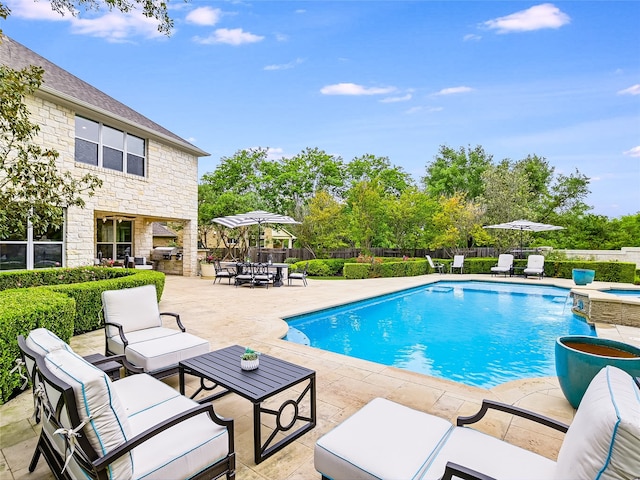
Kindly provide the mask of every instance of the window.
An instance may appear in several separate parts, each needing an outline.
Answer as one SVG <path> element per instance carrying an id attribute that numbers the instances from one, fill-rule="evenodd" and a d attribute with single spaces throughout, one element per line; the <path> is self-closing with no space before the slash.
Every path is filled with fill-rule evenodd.
<path id="1" fill-rule="evenodd" d="M 117 129 L 81 117 L 76 115 L 75 138 L 75 161 L 140 176 L 145 176 L 145 140 Z"/>
<path id="2" fill-rule="evenodd" d="M 24 235 L 19 232 L 5 239 L 0 239 L 0 270 L 8 270 L 31 269 L 58 267 L 63 266 L 64 239 L 64 221 L 59 225 L 54 225 L 43 231 L 37 231 L 30 224 L 24 227 Z"/>
<path id="3" fill-rule="evenodd" d="M 117 260 L 124 260 L 127 255 L 131 255 L 132 249 L 132 242 L 133 222 L 124 220 L 106 219 L 98 218 L 96 224 L 97 258 Z"/>

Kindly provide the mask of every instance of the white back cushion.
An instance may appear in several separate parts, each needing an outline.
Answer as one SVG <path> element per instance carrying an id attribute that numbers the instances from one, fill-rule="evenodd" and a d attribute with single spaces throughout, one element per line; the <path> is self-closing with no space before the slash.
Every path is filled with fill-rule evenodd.
<path id="1" fill-rule="evenodd" d="M 100 456 L 104 455 L 127 440 L 132 435 L 130 426 L 124 409 L 119 400 L 108 376 L 101 370 L 87 362 L 75 353 L 62 349 L 52 351 L 45 356 L 45 364 L 52 374 L 71 386 L 73 390 L 80 420 L 87 423 L 81 432 Z M 110 479 L 131 478 L 133 468 L 131 455 L 125 455 L 115 462 L 109 468 Z"/>
<path id="2" fill-rule="evenodd" d="M 147 285 L 143 286 L 118 290 L 104 291 L 102 294 L 102 299 L 105 321 L 116 323 L 122 325 L 125 333 L 138 330 L 157 327 L 162 325 L 159 313 L 155 285 Z M 117 330 L 112 327 L 108 327 L 108 336 L 111 337 L 117 335 Z"/>
<path id="3" fill-rule="evenodd" d="M 629 374 L 613 366 L 607 366 L 596 375 L 587 389 L 559 452 L 556 475 L 557 479 L 577 478 L 584 479 L 634 479 L 640 477 L 640 391 Z"/>
<path id="4" fill-rule="evenodd" d="M 26 339 L 26 346 L 38 354 L 43 356 L 53 350 L 62 348 L 70 351 L 68 344 L 61 339 L 56 334 L 45 328 L 37 328 L 30 332 Z"/>
<path id="5" fill-rule="evenodd" d="M 527 268 L 534 269 L 541 269 L 544 267 L 545 257 L 542 255 L 529 255 L 528 259 Z"/>

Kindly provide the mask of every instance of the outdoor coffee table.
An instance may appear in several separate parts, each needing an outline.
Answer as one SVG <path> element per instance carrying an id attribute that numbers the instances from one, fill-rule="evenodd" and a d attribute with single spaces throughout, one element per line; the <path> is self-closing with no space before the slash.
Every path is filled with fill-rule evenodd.
<path id="1" fill-rule="evenodd" d="M 245 371 L 240 368 L 240 359 L 245 350 L 243 346 L 235 345 L 179 362 L 179 372 L 180 394 L 185 395 L 185 374 L 200 377 L 200 386 L 190 398 L 194 398 L 203 391 L 211 391 L 220 386 L 221 390 L 203 399 L 198 399 L 198 403 L 205 403 L 216 399 L 230 392 L 237 394 L 253 403 L 254 451 L 254 461 L 258 464 L 316 426 L 316 392 L 315 371 L 291 363 L 265 354 L 260 354 L 260 366 L 255 370 Z M 263 407 L 261 403 L 275 395 L 303 382 L 308 382 L 296 399 L 285 400 L 277 410 Z M 261 420 L 263 415 L 271 415 L 275 417 L 275 429 L 263 444 L 261 432 Z M 299 420 L 305 424 L 270 446 L 277 434 L 289 432 Z M 306 396 L 309 400 L 310 416 L 301 415 L 300 407 Z M 283 420 L 283 414 L 289 415 L 291 419 Z M 205 385 L 205 381 L 210 381 L 214 385 Z"/>

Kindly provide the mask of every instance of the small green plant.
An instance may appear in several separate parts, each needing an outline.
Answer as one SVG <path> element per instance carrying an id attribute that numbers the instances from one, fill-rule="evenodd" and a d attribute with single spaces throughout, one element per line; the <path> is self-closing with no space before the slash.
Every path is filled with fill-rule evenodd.
<path id="1" fill-rule="evenodd" d="M 243 360 L 249 361 L 254 360 L 258 358 L 259 353 L 247 347 L 241 358 Z"/>

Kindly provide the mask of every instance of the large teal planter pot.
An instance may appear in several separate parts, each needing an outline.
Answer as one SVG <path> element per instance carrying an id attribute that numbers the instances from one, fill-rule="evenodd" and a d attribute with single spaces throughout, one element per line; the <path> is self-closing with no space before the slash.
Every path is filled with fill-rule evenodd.
<path id="1" fill-rule="evenodd" d="M 577 408 L 589 384 L 596 374 L 606 365 L 613 365 L 627 372 L 634 377 L 640 377 L 640 348 L 617 341 L 587 336 L 565 336 L 557 338 L 555 350 L 556 371 L 561 388 L 566 398 L 573 407 Z"/>
<path id="2" fill-rule="evenodd" d="M 586 285 L 593 282 L 595 277 L 595 270 L 583 269 L 572 269 L 572 275 L 575 285 Z"/>

